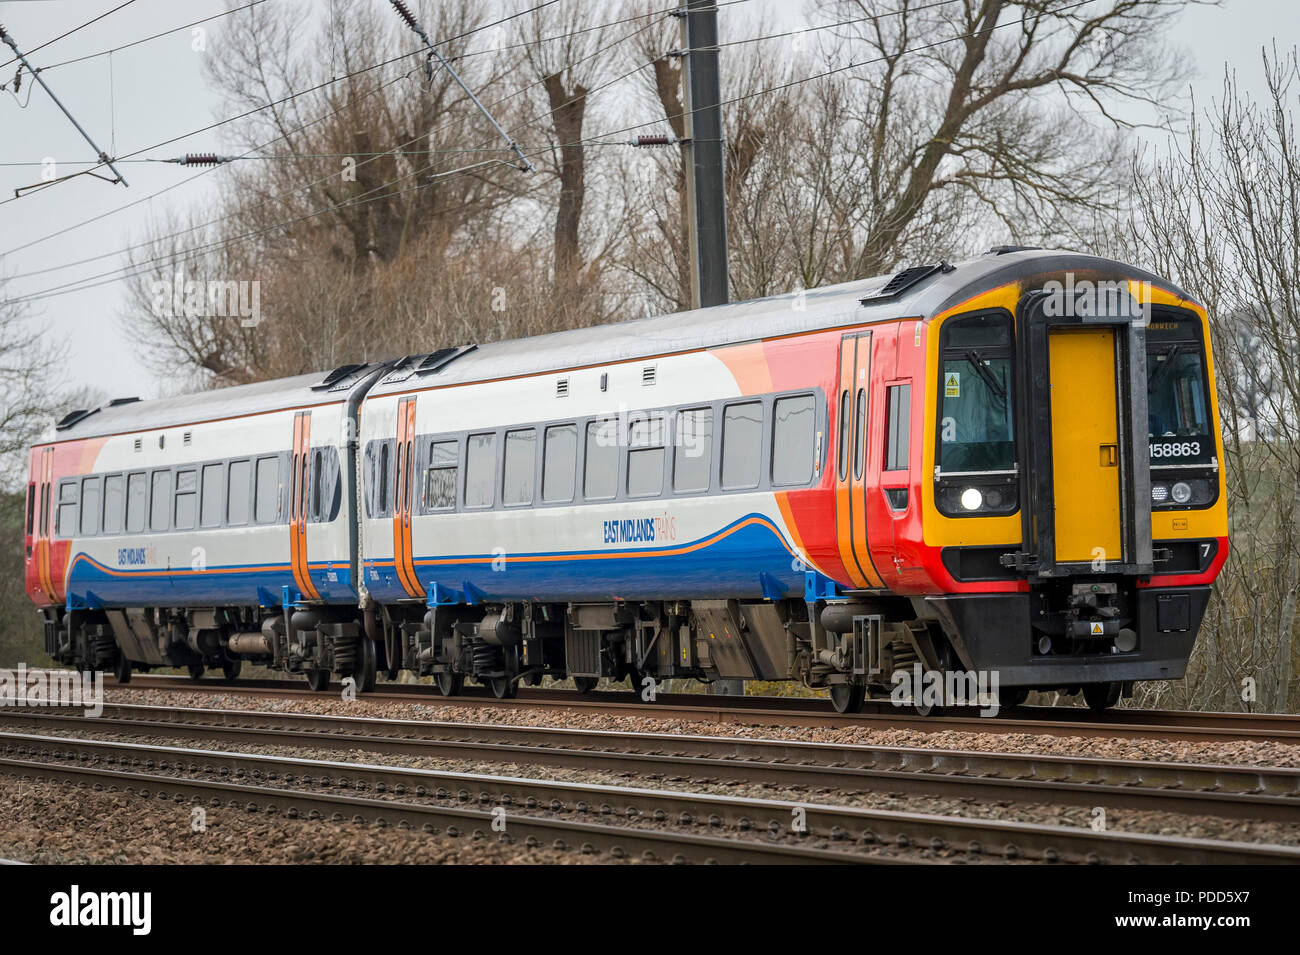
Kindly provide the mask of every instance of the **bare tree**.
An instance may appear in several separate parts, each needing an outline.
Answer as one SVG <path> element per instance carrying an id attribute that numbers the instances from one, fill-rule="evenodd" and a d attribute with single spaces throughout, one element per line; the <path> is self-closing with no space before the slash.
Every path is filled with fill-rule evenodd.
<path id="1" fill-rule="evenodd" d="M 889 271 L 929 204 L 945 194 L 965 193 L 998 219 L 1013 237 L 1053 231 L 1056 222 L 1104 204 L 1122 154 L 1111 132 L 1129 126 L 1121 107 L 1165 108 L 1185 79 L 1185 67 L 1159 39 L 1172 20 L 1195 0 L 1116 0 L 1082 5 L 1064 0 L 966 0 L 941 6 L 905 0 L 830 0 L 819 7 L 827 18 L 844 23 L 831 54 L 833 67 L 863 64 L 845 71 L 859 91 L 846 102 L 846 120 L 861 127 L 865 175 L 861 184 L 869 212 L 849 268 L 860 275 Z"/>
<path id="2" fill-rule="evenodd" d="M 4 286 L 0 283 L 0 489 L 16 487 L 24 478 L 27 466 L 26 449 L 51 422 L 64 402 L 64 397 L 57 385 L 58 377 L 52 374 L 59 364 L 62 352 L 47 344 L 22 307 L 4 296 Z"/>
<path id="3" fill-rule="evenodd" d="M 1300 62 L 1294 49 L 1288 53 L 1264 52 L 1262 68 L 1270 95 L 1255 103 L 1231 73 L 1225 77 L 1222 103 L 1194 119 L 1189 138 L 1170 157 L 1141 164 L 1136 179 L 1138 218 L 1132 225 L 1131 254 L 1204 297 L 1211 315 L 1229 497 L 1232 552 L 1219 584 L 1194 663 L 1196 677 L 1187 688 L 1165 688 L 1166 694 L 1187 693 L 1214 706 L 1241 707 L 1243 679 L 1257 683 L 1259 707 L 1286 712 L 1294 692 L 1297 592 L 1300 585 L 1300 376 L 1295 359 L 1300 350 L 1300 146 L 1294 126 L 1300 99 Z"/>

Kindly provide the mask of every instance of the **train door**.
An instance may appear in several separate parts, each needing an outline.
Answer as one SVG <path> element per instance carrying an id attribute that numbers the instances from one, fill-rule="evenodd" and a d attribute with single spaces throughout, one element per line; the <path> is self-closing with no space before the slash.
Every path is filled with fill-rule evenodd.
<path id="1" fill-rule="evenodd" d="M 290 542 L 291 564 L 296 587 L 306 599 L 321 599 L 310 577 L 308 557 L 307 526 L 309 500 L 308 487 L 310 448 L 311 411 L 295 412 L 290 474 Z"/>
<path id="2" fill-rule="evenodd" d="M 1017 308 L 1017 388 L 1025 400 L 1017 403 L 1018 443 L 1023 447 L 1026 466 L 1020 493 L 1024 552 L 1017 557 L 1016 566 L 1041 579 L 1068 573 L 1150 574 L 1153 569 L 1146 363 L 1146 326 L 1135 303 L 1069 298 L 1046 290 L 1027 294 Z"/>
<path id="3" fill-rule="evenodd" d="M 906 375 L 907 369 L 901 354 L 903 343 L 911 338 L 915 322 L 901 322 L 888 328 L 888 339 L 878 353 L 888 371 L 882 371 L 878 376 L 882 384 L 877 404 L 879 412 L 875 431 L 881 455 L 879 467 L 879 491 L 875 498 L 881 507 L 880 518 L 890 529 L 888 537 L 890 558 L 895 573 L 906 569 L 908 543 L 912 536 L 905 527 L 911 507 L 912 378 Z"/>
<path id="4" fill-rule="evenodd" d="M 1111 327 L 1079 329 L 1051 329 L 1049 336 L 1050 411 L 1056 559 L 1061 562 L 1120 561 L 1122 554 L 1122 526 L 1115 332 Z"/>
<path id="5" fill-rule="evenodd" d="M 869 444 L 868 439 L 872 394 L 871 358 L 872 332 L 866 331 L 842 335 L 840 351 L 840 370 L 837 420 L 838 424 L 836 463 L 836 509 L 837 537 L 841 559 L 848 572 L 851 584 L 857 588 L 874 588 L 882 585 L 868 552 L 866 509 L 866 490 L 870 464 L 868 458 Z"/>
<path id="6" fill-rule="evenodd" d="M 51 544 L 53 533 L 53 448 L 42 448 L 35 463 L 33 479 L 29 482 L 25 529 L 27 538 L 25 554 L 28 563 L 34 573 L 28 574 L 29 588 L 32 596 L 38 603 L 52 603 L 57 601 L 52 571 Z"/>
<path id="7" fill-rule="evenodd" d="M 409 597 L 424 597 L 424 591 L 419 584 L 414 566 L 411 523 L 412 506 L 414 494 L 415 422 L 416 396 L 410 396 L 399 399 L 397 415 L 393 500 L 393 541 L 395 565 L 398 577 Z"/>

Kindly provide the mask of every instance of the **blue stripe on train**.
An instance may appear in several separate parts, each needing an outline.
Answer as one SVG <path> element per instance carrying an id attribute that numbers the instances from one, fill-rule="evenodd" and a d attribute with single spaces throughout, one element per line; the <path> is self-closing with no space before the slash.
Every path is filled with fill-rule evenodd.
<path id="1" fill-rule="evenodd" d="M 805 567 L 767 517 L 752 513 L 718 531 L 692 542 L 632 548 L 640 556 L 620 556 L 619 552 L 555 552 L 512 556 L 506 553 L 415 559 L 417 578 L 429 594 L 436 583 L 441 591 L 480 600 L 524 600 L 643 599 L 757 597 L 773 598 L 803 595 Z M 379 603 L 408 598 L 393 566 L 366 566 L 366 587 Z"/>
<path id="2" fill-rule="evenodd" d="M 69 608 L 126 607 L 130 606 L 279 605 L 283 587 L 297 590 L 290 565 L 276 564 L 231 567 L 211 567 L 201 572 L 135 571 L 110 570 L 84 553 L 73 558 L 67 589 Z M 311 567 L 311 578 L 322 598 L 330 603 L 355 604 L 358 598 L 352 587 L 350 566 L 337 565 Z"/>
<path id="3" fill-rule="evenodd" d="M 775 526 L 763 515 L 751 514 L 708 536 L 693 541 L 631 548 L 638 556 L 609 552 L 550 552 L 513 556 L 507 552 L 416 559 L 418 582 L 431 594 L 435 582 L 441 591 L 472 600 L 538 600 L 716 598 L 736 597 L 773 598 L 801 595 L 804 583 L 804 567 Z M 225 605 L 278 605 L 282 587 L 296 588 L 289 565 L 211 567 L 202 572 L 111 570 L 86 555 L 75 556 L 68 582 L 70 607 Z M 313 566 L 310 575 L 323 599 L 331 603 L 354 604 L 357 599 L 347 565 Z M 409 599 L 392 565 L 366 567 L 366 584 L 376 602 Z"/>

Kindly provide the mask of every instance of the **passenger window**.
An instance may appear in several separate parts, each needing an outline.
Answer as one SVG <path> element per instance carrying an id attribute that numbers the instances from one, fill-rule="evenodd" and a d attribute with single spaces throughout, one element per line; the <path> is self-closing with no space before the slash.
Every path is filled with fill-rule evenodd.
<path id="1" fill-rule="evenodd" d="M 496 464 L 494 433 L 473 434 L 468 437 L 465 488 L 465 507 L 491 507 L 494 502 L 494 492 Z"/>
<path id="2" fill-rule="evenodd" d="M 673 486 L 675 492 L 702 492 L 709 490 L 712 453 L 712 435 L 713 427 L 712 408 L 680 410 L 677 414 L 674 451 Z"/>
<path id="3" fill-rule="evenodd" d="M 197 473 L 193 469 L 177 471 L 175 501 L 173 513 L 173 526 L 178 529 L 192 529 L 195 523 L 196 507 Z"/>
<path id="4" fill-rule="evenodd" d="M 868 407 L 867 392 L 865 388 L 859 388 L 856 397 L 856 406 L 854 424 L 854 443 L 853 454 L 855 478 L 861 478 L 863 471 L 865 452 L 865 431 L 867 424 L 867 413 Z"/>
<path id="5" fill-rule="evenodd" d="M 852 432 L 850 414 L 850 394 L 847 389 L 842 392 L 840 401 L 839 418 L 838 473 L 840 481 L 846 480 L 848 472 L 850 437 Z"/>
<path id="6" fill-rule="evenodd" d="M 65 482 L 59 486 L 58 505 L 56 515 L 56 534 L 61 537 L 71 537 L 76 531 L 77 487 L 76 482 Z"/>
<path id="7" fill-rule="evenodd" d="M 221 525 L 221 517 L 223 464 L 211 464 L 203 466 L 202 473 L 202 493 L 200 523 L 202 527 L 215 527 Z"/>
<path id="8" fill-rule="evenodd" d="M 137 472 L 129 475 L 127 479 L 127 493 L 125 530 L 129 533 L 143 532 L 147 507 L 148 491 L 148 479 L 145 472 Z"/>
<path id="9" fill-rule="evenodd" d="M 85 536 L 94 535 L 98 529 L 97 524 L 99 515 L 100 497 L 100 478 L 87 478 L 82 480 L 81 496 L 80 535 Z"/>
<path id="10" fill-rule="evenodd" d="M 248 523 L 249 518 L 251 462 L 246 460 L 232 462 L 229 466 L 229 476 L 227 497 L 226 522 L 231 525 L 242 525 Z"/>
<path id="11" fill-rule="evenodd" d="M 169 471 L 164 470 L 152 471 L 152 489 L 150 527 L 151 531 L 166 531 L 169 526 L 169 506 L 171 499 L 171 476 Z"/>
<path id="12" fill-rule="evenodd" d="M 111 475 L 104 478 L 104 489 L 102 530 L 104 534 L 120 534 L 121 526 L 124 504 L 124 479 L 122 475 Z"/>
<path id="13" fill-rule="evenodd" d="M 759 401 L 727 406 L 724 412 L 722 455 L 722 489 L 752 488 L 758 486 L 761 472 L 762 406 Z"/>
<path id="14" fill-rule="evenodd" d="M 458 441 L 434 441 L 430 447 L 429 465 L 426 476 L 425 496 L 426 508 L 430 510 L 446 510 L 455 508 L 458 471 Z"/>
<path id="15" fill-rule="evenodd" d="M 530 504 L 533 498 L 533 488 L 536 464 L 536 431 L 532 428 L 507 432 L 505 442 L 504 457 L 503 503 L 507 505 Z"/>
<path id="16" fill-rule="evenodd" d="M 785 486 L 806 485 L 812 478 L 814 460 L 815 408 L 813 395 L 801 395 L 776 399 L 774 403 L 772 484 Z"/>
<path id="17" fill-rule="evenodd" d="M 387 516 L 388 512 L 389 478 L 389 449 L 386 442 L 380 447 L 380 458 L 378 480 L 378 502 L 379 516 Z"/>
<path id="18" fill-rule="evenodd" d="M 278 516 L 280 497 L 279 477 L 278 472 L 279 458 L 272 456 L 258 459 L 256 467 L 256 492 L 254 504 L 254 519 L 259 523 L 267 523 L 274 522 Z"/>
<path id="19" fill-rule="evenodd" d="M 909 465 L 910 395 L 910 384 L 890 386 L 887 390 L 887 438 L 884 471 L 908 470 Z"/>
<path id="20" fill-rule="evenodd" d="M 314 518 L 318 520 L 322 517 L 322 487 L 324 458 L 322 450 L 318 449 L 314 452 L 312 467 L 313 471 L 312 484 L 312 513 Z"/>
<path id="21" fill-rule="evenodd" d="M 575 487 L 576 455 L 576 425 L 572 424 L 553 425 L 546 429 L 543 459 L 542 498 L 544 502 L 568 502 L 573 500 Z"/>
<path id="22" fill-rule="evenodd" d="M 630 497 L 642 497 L 655 496 L 662 493 L 665 455 L 664 418 L 656 415 L 634 420 L 629 424 L 629 444 L 627 478 L 627 492 Z"/>
<path id="23" fill-rule="evenodd" d="M 27 487 L 26 512 L 26 536 L 31 536 L 33 532 L 35 507 L 35 483 L 29 483 Z"/>
<path id="24" fill-rule="evenodd" d="M 595 420 L 587 423 L 584 474 L 584 497 L 588 500 L 606 500 L 614 498 L 616 493 L 619 450 L 618 445 L 618 423 L 616 419 Z"/>

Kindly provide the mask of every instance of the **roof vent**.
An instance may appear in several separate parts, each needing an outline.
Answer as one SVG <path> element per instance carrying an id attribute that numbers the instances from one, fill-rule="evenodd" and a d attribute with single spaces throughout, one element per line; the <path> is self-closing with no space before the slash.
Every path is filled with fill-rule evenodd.
<path id="1" fill-rule="evenodd" d="M 317 384 L 312 386 L 312 390 L 325 390 L 344 381 L 359 371 L 365 368 L 365 364 L 352 363 L 340 365 L 331 371 Z"/>
<path id="2" fill-rule="evenodd" d="M 870 304 L 877 301 L 896 297 L 919 282 L 937 273 L 946 273 L 954 270 L 954 266 L 941 261 L 937 264 L 907 268 L 897 273 L 878 291 L 861 299 L 861 304 Z"/>
<path id="3" fill-rule="evenodd" d="M 643 386 L 650 386 L 656 383 L 656 365 L 643 366 L 642 373 L 642 382 Z"/>
<path id="4" fill-rule="evenodd" d="M 141 399 L 137 396 L 133 396 L 129 397 L 123 397 L 112 399 L 109 403 L 109 407 L 116 407 L 132 403 L 139 402 Z"/>
<path id="5" fill-rule="evenodd" d="M 56 429 L 61 431 L 70 428 L 99 410 L 97 407 L 96 409 L 77 409 L 69 412 L 60 419 L 56 424 Z"/>
<path id="6" fill-rule="evenodd" d="M 416 374 L 425 375 L 436 373 L 461 356 L 475 350 L 478 345 L 472 344 L 440 349 L 428 355 L 421 361 L 416 369 Z"/>
<path id="7" fill-rule="evenodd" d="M 567 397 L 569 392 L 569 379 L 565 377 L 556 380 L 556 397 Z"/>

